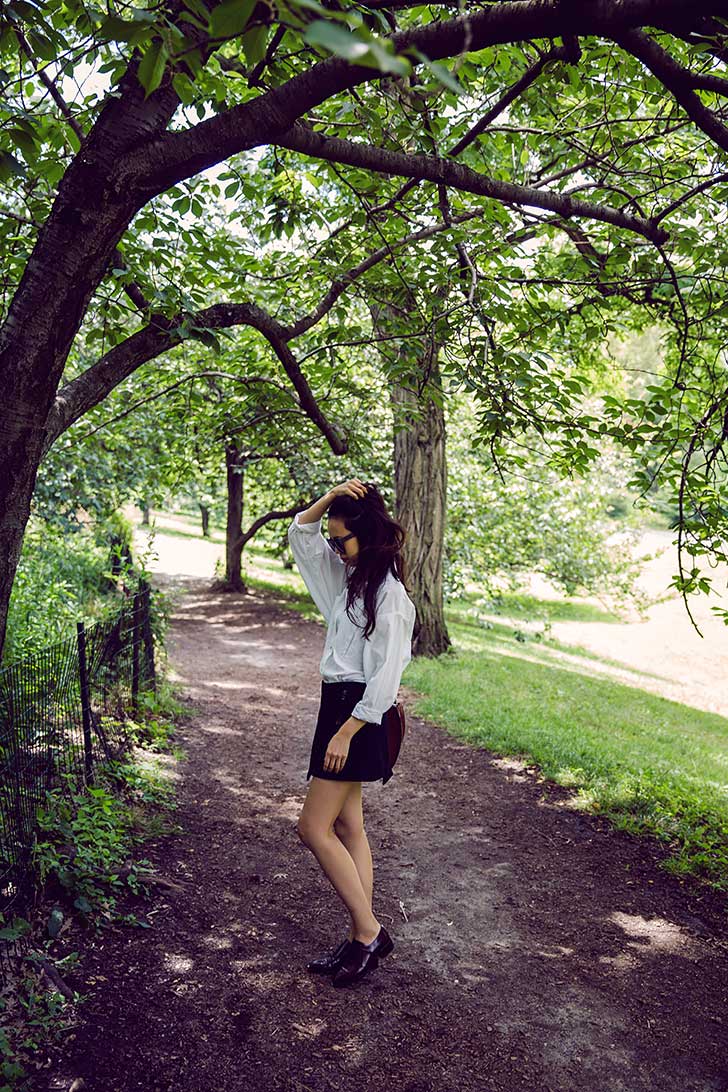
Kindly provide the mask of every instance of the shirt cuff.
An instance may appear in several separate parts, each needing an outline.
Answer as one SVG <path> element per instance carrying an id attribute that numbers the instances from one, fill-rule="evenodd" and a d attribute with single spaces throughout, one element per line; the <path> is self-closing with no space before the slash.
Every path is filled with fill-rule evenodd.
<path id="1" fill-rule="evenodd" d="M 382 724 L 383 713 L 379 712 L 370 706 L 366 706 L 362 702 L 358 702 L 351 711 L 350 716 L 356 717 L 369 723 Z"/>

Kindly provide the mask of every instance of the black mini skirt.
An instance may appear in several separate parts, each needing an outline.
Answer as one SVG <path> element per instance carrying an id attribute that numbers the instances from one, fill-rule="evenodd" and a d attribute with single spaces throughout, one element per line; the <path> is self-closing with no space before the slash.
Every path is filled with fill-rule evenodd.
<path id="1" fill-rule="evenodd" d="M 317 721 L 311 749 L 307 780 L 312 776 L 324 779 L 343 781 L 373 781 L 381 779 L 384 784 L 389 780 L 393 772 L 389 762 L 385 729 L 381 724 L 365 722 L 352 738 L 346 762 L 338 773 L 324 770 L 323 765 L 328 743 L 347 719 L 366 689 L 366 683 L 357 681 L 327 682 L 321 679 L 321 698 Z"/>

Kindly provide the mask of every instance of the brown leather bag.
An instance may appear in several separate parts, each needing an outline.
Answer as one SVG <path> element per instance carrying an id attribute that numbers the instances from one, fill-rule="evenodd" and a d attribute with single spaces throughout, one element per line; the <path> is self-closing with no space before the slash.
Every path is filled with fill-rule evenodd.
<path id="1" fill-rule="evenodd" d="M 383 715 L 383 724 L 386 730 L 389 762 L 393 768 L 397 760 L 406 731 L 406 723 L 404 706 L 400 701 L 396 701 Z"/>

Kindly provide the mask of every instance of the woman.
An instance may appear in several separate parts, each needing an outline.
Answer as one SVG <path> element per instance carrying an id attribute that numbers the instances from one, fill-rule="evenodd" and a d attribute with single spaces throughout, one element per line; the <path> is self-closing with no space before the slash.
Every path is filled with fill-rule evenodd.
<path id="1" fill-rule="evenodd" d="M 415 608 L 405 589 L 402 551 L 405 535 L 403 528 L 389 516 L 377 487 L 354 478 L 335 487 L 304 511 L 297 513 L 287 532 L 293 556 L 310 593 L 328 624 L 321 664 L 321 699 L 307 776 L 311 781 L 297 827 L 299 837 L 311 850 L 349 911 L 351 922 L 348 937 L 331 953 L 311 961 L 307 968 L 316 973 L 332 973 L 335 986 L 353 984 L 374 968 L 394 948 L 392 939 L 372 911 L 373 864 L 363 823 L 362 782 L 381 779 L 385 784 L 392 775 L 382 717 L 396 700 L 402 672 L 410 660 Z M 321 518 L 328 509 L 328 540 L 321 533 Z"/>

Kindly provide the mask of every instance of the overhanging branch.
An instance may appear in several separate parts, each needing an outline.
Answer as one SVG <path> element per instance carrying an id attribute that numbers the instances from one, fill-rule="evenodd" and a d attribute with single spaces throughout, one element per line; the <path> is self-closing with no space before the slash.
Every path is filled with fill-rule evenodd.
<path id="1" fill-rule="evenodd" d="M 187 337 L 178 329 L 189 315 L 182 313 L 172 319 L 157 321 L 142 329 L 112 349 L 80 376 L 59 390 L 48 418 L 45 453 L 56 439 L 76 420 L 105 397 L 115 387 L 144 363 L 179 344 Z M 256 328 L 265 336 L 286 372 L 298 396 L 300 406 L 318 428 L 336 454 L 346 453 L 346 443 L 321 411 L 295 356 L 289 347 L 282 326 L 262 309 L 254 305 L 241 303 L 221 303 L 200 311 L 193 316 L 195 326 L 216 330 L 244 324 Z"/>
<path id="2" fill-rule="evenodd" d="M 663 228 L 646 219 L 604 206 L 560 194 L 489 178 L 461 164 L 420 154 L 407 154 L 381 148 L 362 142 L 353 142 L 325 136 L 297 122 L 287 133 L 275 140 L 276 144 L 309 156 L 388 175 L 409 177 L 441 184 L 511 205 L 536 207 L 559 214 L 563 219 L 578 216 L 607 223 L 640 235 L 652 242 L 665 242 L 669 235 Z"/>
<path id="3" fill-rule="evenodd" d="M 728 129 L 700 99 L 693 88 L 705 86 L 705 80 L 681 66 L 671 55 L 647 35 L 637 30 L 626 30 L 614 35 L 614 40 L 627 51 L 640 60 L 669 91 L 695 124 L 713 140 L 723 151 L 728 151 Z M 728 87 L 728 81 L 720 80 L 721 85 Z"/>
<path id="4" fill-rule="evenodd" d="M 126 160 L 122 184 L 136 185 L 143 196 L 149 197 L 240 152 L 273 142 L 309 111 L 341 93 L 381 78 L 383 73 L 332 56 L 255 99 L 181 131 L 164 133 Z M 414 48 L 435 62 L 492 46 L 543 39 L 570 38 L 597 35 L 611 37 L 644 26 L 667 30 L 677 22 L 689 29 L 705 16 L 722 13 L 724 5 L 717 0 L 693 0 L 687 17 L 684 0 L 624 0 L 565 3 L 561 0 L 505 0 L 474 13 L 467 11 L 453 19 L 429 24 L 393 35 L 388 39 L 398 55 Z"/>

